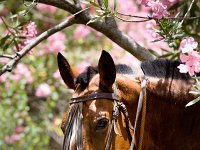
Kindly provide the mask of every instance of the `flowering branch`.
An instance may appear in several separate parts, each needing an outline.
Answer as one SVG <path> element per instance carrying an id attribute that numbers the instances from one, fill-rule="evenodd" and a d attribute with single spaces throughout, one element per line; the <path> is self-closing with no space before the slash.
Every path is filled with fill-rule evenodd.
<path id="1" fill-rule="evenodd" d="M 87 25 L 89 26 L 95 30 L 100 32 L 106 36 L 125 50 L 132 54 L 134 56 L 138 59 L 142 61 L 146 60 L 150 60 L 155 59 L 155 56 L 151 54 L 148 50 L 137 43 L 137 42 L 121 31 L 119 30 L 113 17 L 107 17 L 105 22 L 98 21 L 98 20 Z M 42 3 L 57 7 L 66 11 L 67 11 L 72 14 L 76 14 L 77 13 L 79 14 L 75 15 L 75 17 L 80 24 L 84 24 L 86 25 L 92 18 L 88 11 L 84 11 L 80 13 L 77 12 L 83 11 L 82 10 L 82 9 L 65 0 L 66 1 L 60 0 L 38 0 L 39 3 Z M 33 1 L 31 0 L 26 0 L 29 1 Z"/>
<path id="2" fill-rule="evenodd" d="M 0 76 L 6 72 L 11 72 L 13 68 L 22 57 L 28 53 L 31 49 L 37 45 L 42 41 L 46 39 L 53 34 L 59 31 L 76 23 L 77 23 L 77 19 L 76 21 L 75 17 L 71 17 L 70 19 L 66 20 L 55 26 L 46 31 L 41 34 L 33 41 L 29 44 L 25 46 L 22 50 L 18 52 L 14 55 L 9 58 L 13 57 L 12 58 L 12 60 L 7 63 L 0 71 Z"/>

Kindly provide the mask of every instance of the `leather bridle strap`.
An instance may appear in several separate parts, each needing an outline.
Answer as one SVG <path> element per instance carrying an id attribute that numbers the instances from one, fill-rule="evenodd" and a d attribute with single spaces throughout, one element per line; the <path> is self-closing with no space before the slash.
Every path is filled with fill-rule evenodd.
<path id="1" fill-rule="evenodd" d="M 119 97 L 114 93 L 106 93 L 100 92 L 102 93 L 94 93 L 82 96 L 75 98 L 70 99 L 73 100 L 69 103 L 72 104 L 82 102 L 90 100 L 101 99 L 105 99 L 119 101 Z"/>
<path id="2" fill-rule="evenodd" d="M 134 150 L 135 147 L 134 146 L 136 145 L 135 136 L 139 120 L 137 119 L 139 119 L 139 115 L 142 113 L 141 119 L 140 134 L 139 139 L 138 150 L 141 150 L 143 141 L 143 137 L 145 124 L 146 110 L 146 84 L 147 80 L 145 76 L 142 77 L 141 85 L 141 89 L 140 93 L 139 98 L 137 109 L 135 121 L 134 128 L 134 137 L 132 138 L 131 147 L 130 145 L 130 150 Z"/>

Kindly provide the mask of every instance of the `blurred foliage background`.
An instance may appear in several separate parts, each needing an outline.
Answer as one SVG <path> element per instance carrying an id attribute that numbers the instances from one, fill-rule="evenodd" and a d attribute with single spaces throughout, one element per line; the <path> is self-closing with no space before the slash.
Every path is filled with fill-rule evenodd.
<path id="1" fill-rule="evenodd" d="M 11 73 L 6 73 L 0 76 L 0 150 L 13 150 L 17 149 L 24 150 L 31 150 L 36 149 L 40 150 L 51 149 L 61 149 L 63 135 L 60 126 L 63 113 L 67 110 L 68 104 L 72 91 L 65 86 L 60 77 L 58 70 L 56 58 L 58 51 L 66 56 L 71 65 L 79 72 L 83 71 L 88 65 L 97 65 L 101 50 L 105 49 L 110 52 L 116 63 L 124 63 L 131 66 L 137 73 L 140 73 L 138 60 L 99 33 L 90 29 L 89 27 L 82 25 L 74 25 L 53 35 L 33 49 L 31 53 L 25 56 Z M 52 27 L 71 15 L 66 12 L 50 6 L 39 4 L 31 4 L 27 2 L 12 0 L 0 2 L 0 30 L 1 34 L 0 47 L 0 54 L 12 54 L 20 50 L 23 42 L 28 42 L 22 33 L 29 29 L 34 31 L 33 39 L 39 34 Z M 144 47 L 154 50 L 155 53 L 160 56 L 164 55 L 169 56 L 176 54 L 176 59 L 178 54 L 173 51 L 179 47 L 180 40 L 176 39 L 170 39 L 164 41 L 152 42 L 154 40 L 156 31 L 149 29 L 149 22 L 133 23 L 126 23 L 118 20 L 118 25 L 122 31 L 126 33 Z M 124 5 L 123 0 L 119 0 L 117 7 L 121 12 L 143 16 L 147 16 L 149 10 L 139 5 L 133 0 L 127 0 Z M 185 34 L 192 35 L 199 41 L 199 32 L 200 34 L 199 20 L 191 20 L 185 24 L 183 29 Z M 174 10 L 182 6 L 183 14 L 187 11 L 188 5 L 186 1 L 180 1 L 170 9 Z M 162 22 L 164 29 L 156 32 L 165 32 L 173 25 L 166 21 Z M 197 1 L 190 16 L 196 16 L 193 13 L 199 12 L 199 4 Z M 0 68 L 10 60 L 6 58 L 0 58 Z M 90 11 L 95 14 L 95 9 L 91 7 Z"/>

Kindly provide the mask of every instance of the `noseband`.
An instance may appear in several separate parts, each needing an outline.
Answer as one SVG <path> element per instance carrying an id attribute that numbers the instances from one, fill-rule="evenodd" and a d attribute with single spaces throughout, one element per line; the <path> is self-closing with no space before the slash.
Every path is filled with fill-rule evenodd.
<path id="1" fill-rule="evenodd" d="M 76 146 L 77 150 L 81 150 L 83 149 L 82 132 L 82 121 L 83 117 L 82 114 L 83 102 L 85 102 L 89 100 L 96 100 L 105 99 L 110 100 L 114 102 L 114 108 L 112 117 L 111 126 L 107 139 L 107 144 L 106 142 L 105 150 L 109 150 L 110 148 L 113 135 L 116 126 L 116 122 L 120 112 L 122 112 L 124 116 L 126 124 L 126 128 L 128 136 L 129 141 L 131 144 L 132 138 L 130 130 L 130 126 L 128 115 L 128 113 L 125 105 L 120 101 L 119 100 L 118 96 L 114 93 L 93 93 L 91 94 L 90 94 L 74 98 L 72 98 L 70 103 L 71 107 L 70 113 L 66 123 L 64 139 L 63 146 L 63 150 L 69 150 L 70 141 L 70 137 L 73 136 L 72 130 L 74 129 L 73 124 L 76 123 L 78 128 L 77 132 L 77 135 L 75 136 L 76 140 Z"/>

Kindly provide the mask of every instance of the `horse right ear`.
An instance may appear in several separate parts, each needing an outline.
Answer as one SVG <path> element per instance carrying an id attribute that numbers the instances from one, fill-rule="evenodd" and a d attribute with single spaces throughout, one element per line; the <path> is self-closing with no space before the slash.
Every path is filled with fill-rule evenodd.
<path id="1" fill-rule="evenodd" d="M 75 87 L 74 78 L 75 78 L 71 68 L 68 62 L 63 55 L 59 52 L 57 56 L 58 67 L 60 72 L 60 74 L 62 78 L 65 83 L 70 89 L 74 89 L 75 91 Z"/>
<path id="2" fill-rule="evenodd" d="M 112 86 L 115 81 L 116 75 L 116 70 L 114 62 L 110 54 L 104 50 L 103 49 L 101 56 L 99 60 L 98 67 L 98 69 L 100 77 L 99 87 L 106 92 L 111 92 L 112 90 Z"/>

